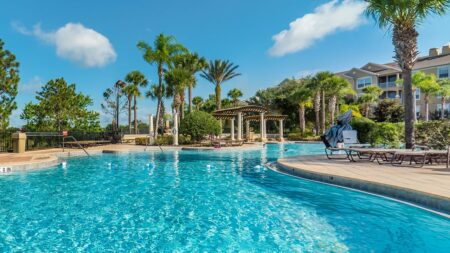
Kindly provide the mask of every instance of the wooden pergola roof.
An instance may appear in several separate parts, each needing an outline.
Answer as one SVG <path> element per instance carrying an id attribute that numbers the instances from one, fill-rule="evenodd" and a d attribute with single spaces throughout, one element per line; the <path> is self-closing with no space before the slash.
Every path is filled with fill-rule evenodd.
<path id="1" fill-rule="evenodd" d="M 284 120 L 288 118 L 288 116 L 286 115 L 272 115 L 268 114 L 270 115 L 264 115 L 264 119 L 269 120 Z M 260 121 L 261 117 L 258 115 L 250 115 L 252 116 L 248 116 L 244 117 L 244 120 L 247 121 Z"/>
<path id="2" fill-rule="evenodd" d="M 213 114 L 214 116 L 225 115 L 238 115 L 236 114 L 240 112 L 243 113 L 253 113 L 251 112 L 258 113 L 264 113 L 268 111 L 265 107 L 253 105 L 245 105 L 247 106 L 243 106 L 228 108 L 214 111 Z"/>

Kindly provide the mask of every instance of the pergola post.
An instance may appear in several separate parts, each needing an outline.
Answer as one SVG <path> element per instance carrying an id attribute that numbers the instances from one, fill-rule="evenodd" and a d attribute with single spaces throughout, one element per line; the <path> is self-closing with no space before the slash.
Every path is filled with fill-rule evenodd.
<path id="1" fill-rule="evenodd" d="M 264 131 L 265 133 L 265 128 L 264 124 L 265 126 L 264 112 L 261 112 L 260 115 L 260 133 L 261 141 L 264 142 L 266 141 Z"/>
<path id="2" fill-rule="evenodd" d="M 264 118 L 264 139 L 267 140 L 268 139 L 267 136 L 267 120 L 268 119 Z"/>
<path id="3" fill-rule="evenodd" d="M 235 136 L 234 123 L 235 119 L 233 118 L 231 119 L 230 120 L 230 130 L 231 140 L 235 140 Z"/>
<path id="4" fill-rule="evenodd" d="M 283 119 L 280 119 L 279 122 L 279 136 L 280 134 L 279 140 L 280 142 L 284 142 L 284 136 L 283 138 L 284 133 L 284 129 L 282 128 L 284 128 Z"/>
<path id="5" fill-rule="evenodd" d="M 245 121 L 246 125 L 246 140 L 249 141 L 250 141 L 250 121 L 248 120 Z"/>
<path id="6" fill-rule="evenodd" d="M 237 115 L 238 119 L 238 133 L 237 138 L 239 141 L 242 140 L 242 113 L 240 112 L 239 111 Z"/>

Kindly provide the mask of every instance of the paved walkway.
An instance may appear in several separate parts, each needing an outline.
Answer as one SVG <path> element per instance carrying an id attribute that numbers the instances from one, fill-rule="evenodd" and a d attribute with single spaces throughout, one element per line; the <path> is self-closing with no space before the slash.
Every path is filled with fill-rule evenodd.
<path id="1" fill-rule="evenodd" d="M 323 155 L 309 155 L 307 156 L 299 156 L 279 159 L 278 163 L 288 170 L 285 172 L 312 179 L 345 186 L 389 196 L 394 197 L 400 196 L 408 201 L 417 202 L 412 199 L 407 199 L 412 196 L 403 196 L 395 190 L 405 191 L 407 195 L 430 196 L 443 201 L 448 201 L 450 211 L 450 169 L 446 169 L 444 165 L 425 166 L 422 168 L 398 167 L 394 167 L 390 165 L 380 165 L 374 162 L 365 161 L 351 162 L 347 160 L 329 160 Z"/>

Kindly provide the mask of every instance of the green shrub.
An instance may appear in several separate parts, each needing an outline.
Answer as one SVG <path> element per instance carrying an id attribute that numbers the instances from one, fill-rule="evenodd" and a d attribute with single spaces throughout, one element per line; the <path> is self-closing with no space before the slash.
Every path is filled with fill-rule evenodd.
<path id="1" fill-rule="evenodd" d="M 137 137 L 139 138 L 135 138 L 135 144 L 138 145 L 149 145 L 150 139 L 149 137 Z"/>
<path id="2" fill-rule="evenodd" d="M 415 133 L 416 143 L 419 145 L 425 145 L 431 148 L 436 149 L 446 149 L 447 145 L 450 145 L 450 121 L 445 120 L 443 121 L 435 121 L 421 122 L 416 125 L 416 129 Z"/>
<path id="3" fill-rule="evenodd" d="M 291 133 L 289 134 L 288 135 L 288 140 L 291 141 L 320 141 L 320 136 L 304 135 L 303 135 L 300 133 Z"/>
<path id="4" fill-rule="evenodd" d="M 394 148 L 399 148 L 403 142 L 404 130 L 404 123 L 385 123 L 376 123 L 376 125 L 369 133 L 369 143 L 376 146 L 381 145 L 385 147 Z"/>
<path id="5" fill-rule="evenodd" d="M 195 111 L 185 116 L 185 118 L 181 120 L 180 127 L 180 133 L 186 136 L 190 136 L 192 140 L 196 141 L 200 141 L 207 135 L 218 135 L 221 129 L 219 121 L 214 118 L 211 114 L 201 111 Z"/>
<path id="6" fill-rule="evenodd" d="M 374 117 L 374 120 L 378 122 L 402 122 L 404 119 L 404 109 L 402 105 L 397 101 L 393 100 L 381 100 L 375 108 L 373 113 Z"/>
<path id="7" fill-rule="evenodd" d="M 360 118 L 354 118 L 351 122 L 350 124 L 354 130 L 356 130 L 358 134 L 358 140 L 362 143 L 371 143 L 371 133 L 376 126 L 375 122 L 367 118 L 362 117 Z"/>
<path id="8" fill-rule="evenodd" d="M 191 144 L 192 142 L 191 137 L 189 135 L 185 136 L 186 135 L 179 135 L 179 144 L 184 145 Z"/>
<path id="9" fill-rule="evenodd" d="M 171 135 L 165 135 L 161 136 L 158 136 L 155 142 L 155 145 L 172 145 L 173 143 L 173 136 Z"/>

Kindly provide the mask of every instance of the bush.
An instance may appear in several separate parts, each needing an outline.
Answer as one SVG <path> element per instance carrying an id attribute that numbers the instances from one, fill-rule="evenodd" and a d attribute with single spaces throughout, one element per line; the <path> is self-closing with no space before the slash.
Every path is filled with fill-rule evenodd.
<path id="1" fill-rule="evenodd" d="M 402 105 L 397 101 L 393 100 L 381 100 L 375 108 L 373 113 L 374 117 L 374 120 L 378 122 L 402 122 L 404 119 L 404 109 Z"/>
<path id="2" fill-rule="evenodd" d="M 158 136 L 155 142 L 155 145 L 172 145 L 173 143 L 173 136 L 171 135 L 165 135 L 161 136 Z"/>
<path id="3" fill-rule="evenodd" d="M 443 121 L 435 121 L 421 122 L 416 125 L 416 129 L 415 133 L 416 143 L 420 145 L 425 145 L 431 148 L 436 149 L 446 149 L 448 144 L 450 146 L 450 121 L 445 120 Z"/>
<path id="4" fill-rule="evenodd" d="M 149 137 L 138 137 L 140 138 L 135 138 L 135 144 L 138 145 L 149 145 L 150 139 Z"/>
<path id="5" fill-rule="evenodd" d="M 352 110 L 352 114 L 353 118 L 361 118 L 363 117 L 361 113 L 360 114 L 360 109 L 359 105 L 354 104 L 348 105 L 350 104 L 342 104 L 340 107 L 340 114 L 344 114 L 346 112 L 351 109 Z"/>
<path id="6" fill-rule="evenodd" d="M 389 123 L 377 123 L 375 127 L 369 132 L 369 137 L 370 141 L 369 142 L 373 145 L 382 145 L 389 148 L 399 148 L 403 142 L 404 130 L 404 123 Z"/>
<path id="7" fill-rule="evenodd" d="M 371 137 L 370 135 L 373 130 L 376 126 L 375 122 L 367 118 L 362 117 L 360 118 L 355 118 L 351 121 L 350 126 L 351 124 L 352 128 L 358 132 L 358 140 L 362 143 L 371 143 Z"/>
<path id="8" fill-rule="evenodd" d="M 185 116 L 185 118 L 181 120 L 180 127 L 180 133 L 186 136 L 190 136 L 192 140 L 196 141 L 200 141 L 207 135 L 218 135 L 220 132 L 220 125 L 219 121 L 214 118 L 211 114 L 201 111 L 195 111 Z"/>
<path id="9" fill-rule="evenodd" d="M 289 134 L 288 135 L 288 140 L 291 141 L 320 141 L 320 136 L 307 135 L 303 135 L 300 133 L 291 133 Z"/>

